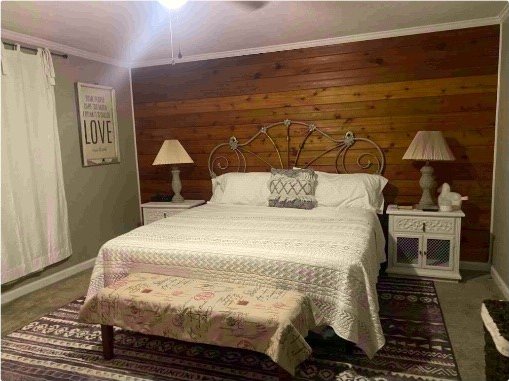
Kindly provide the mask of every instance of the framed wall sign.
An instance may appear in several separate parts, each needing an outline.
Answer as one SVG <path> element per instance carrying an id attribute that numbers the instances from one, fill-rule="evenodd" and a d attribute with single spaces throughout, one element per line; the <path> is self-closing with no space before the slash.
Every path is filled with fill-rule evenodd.
<path id="1" fill-rule="evenodd" d="M 83 83 L 77 82 L 78 107 L 83 166 L 94 166 L 98 165 L 120 163 L 120 158 L 118 135 L 118 130 L 116 110 L 115 90 L 111 87 Z"/>

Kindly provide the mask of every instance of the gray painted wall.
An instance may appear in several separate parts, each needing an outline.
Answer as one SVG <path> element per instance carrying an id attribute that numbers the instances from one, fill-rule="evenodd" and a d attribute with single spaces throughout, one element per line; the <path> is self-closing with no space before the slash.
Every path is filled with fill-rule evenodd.
<path id="1" fill-rule="evenodd" d="M 493 231 L 494 235 L 493 250 L 493 266 L 501 277 L 508 288 L 509 286 L 509 18 L 506 19 L 502 26 L 502 30 L 501 75 L 500 79 L 497 140 L 496 161 L 494 188 L 494 212 Z"/>
<path id="2" fill-rule="evenodd" d="M 40 272 L 25 277 L 2 287 L 2 291 L 8 291 L 55 273 L 96 256 L 101 245 L 112 238 L 136 227 L 140 220 L 133 125 L 130 86 L 129 70 L 115 66 L 71 56 L 67 59 L 53 57 L 56 76 L 55 96 L 63 167 L 63 171 L 73 252 L 71 257 Z M 82 163 L 75 86 L 75 82 L 97 83 L 115 88 L 117 104 L 118 127 L 121 163 L 94 167 L 82 167 Z"/>

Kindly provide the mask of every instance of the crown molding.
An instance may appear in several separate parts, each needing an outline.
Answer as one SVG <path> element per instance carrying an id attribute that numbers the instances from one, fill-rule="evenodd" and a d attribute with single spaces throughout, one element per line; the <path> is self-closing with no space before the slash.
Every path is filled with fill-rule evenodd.
<path id="1" fill-rule="evenodd" d="M 509 2 L 507 2 L 505 6 L 501 11 L 499 15 L 500 22 L 503 23 L 509 16 Z"/>
<path id="2" fill-rule="evenodd" d="M 180 63 L 215 59 L 281 51 L 339 44 L 418 34 L 500 24 L 509 16 L 509 2 L 502 10 L 498 16 L 485 18 L 438 24 L 415 27 L 397 29 L 386 31 L 366 33 L 346 36 L 321 39 L 292 43 L 252 48 L 192 55 L 184 57 L 175 63 Z M 46 47 L 54 51 L 80 57 L 91 60 L 117 66 L 135 68 L 170 64 L 171 58 L 166 58 L 143 61 L 126 62 L 102 55 L 40 38 L 8 30 L 2 29 L 2 39 L 9 41 L 35 46 Z"/>
<path id="3" fill-rule="evenodd" d="M 501 21 L 500 16 L 454 22 L 398 29 L 386 31 L 366 33 L 347 36 L 329 38 L 292 43 L 244 49 L 201 54 L 184 57 L 176 61 L 177 64 L 187 62 L 206 60 L 248 55 L 298 49 L 339 44 L 362 41 L 427 33 L 467 28 L 500 24 Z M 130 67 L 136 68 L 163 65 L 170 64 L 171 58 L 166 58 L 135 62 L 131 62 Z"/>
<path id="4" fill-rule="evenodd" d="M 73 47 L 48 40 L 12 31 L 5 29 L 1 29 L 1 38 L 6 41 L 29 45 L 35 47 L 44 47 L 56 52 L 70 55 L 117 66 L 124 67 L 129 67 L 128 63 L 108 57 Z"/>

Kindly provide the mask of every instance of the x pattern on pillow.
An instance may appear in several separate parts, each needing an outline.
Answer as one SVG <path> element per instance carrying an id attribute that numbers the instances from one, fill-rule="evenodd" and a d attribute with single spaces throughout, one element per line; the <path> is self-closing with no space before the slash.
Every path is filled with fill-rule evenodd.
<path id="1" fill-rule="evenodd" d="M 302 170 L 285 170 L 273 169 L 269 189 L 271 193 L 269 200 L 269 206 L 295 208 L 310 209 L 316 206 L 316 199 L 314 196 L 316 185 L 316 175 L 313 170 L 308 169 Z"/>
<path id="2" fill-rule="evenodd" d="M 309 195 L 314 193 L 313 185 L 310 180 L 294 178 L 289 178 L 282 176 L 273 179 L 270 184 L 270 191 L 271 193 L 275 192 L 281 195 L 283 194 L 288 196 Z"/>

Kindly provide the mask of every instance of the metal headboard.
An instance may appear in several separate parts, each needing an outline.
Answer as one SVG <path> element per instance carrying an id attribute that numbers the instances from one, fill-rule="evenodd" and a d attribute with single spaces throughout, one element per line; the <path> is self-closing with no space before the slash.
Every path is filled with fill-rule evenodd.
<path id="1" fill-rule="evenodd" d="M 286 168 L 298 167 L 303 168 L 309 167 L 319 159 L 328 153 L 338 150 L 334 161 L 334 165 L 337 173 L 349 173 L 345 164 L 345 156 L 349 149 L 357 142 L 361 141 L 369 143 L 376 154 L 369 152 L 361 152 L 357 158 L 356 163 L 359 169 L 363 170 L 367 170 L 375 167 L 374 173 L 380 174 L 383 172 L 385 161 L 384 155 L 380 147 L 376 143 L 369 139 L 365 138 L 358 138 L 354 136 L 353 132 L 348 131 L 343 139 L 336 139 L 318 128 L 315 124 L 296 121 L 287 120 L 263 126 L 256 134 L 246 141 L 242 143 L 233 135 L 227 143 L 222 143 L 214 147 L 209 156 L 208 161 L 208 167 L 211 178 L 217 177 L 214 168 L 224 171 L 230 167 L 230 162 L 226 156 L 218 156 L 217 151 L 223 147 L 228 147 L 231 151 L 235 153 L 237 161 L 236 172 L 245 172 L 247 167 L 246 153 L 252 155 L 271 168 L 274 166 L 258 154 L 252 151 L 247 147 L 260 136 L 266 136 L 276 152 L 280 168 L 285 168 L 280 150 L 273 138 L 270 134 L 270 130 L 278 126 L 286 126 Z M 304 147 L 308 139 L 312 134 L 319 134 L 334 143 L 334 146 L 325 150 L 301 166 L 298 162 Z M 294 160 L 291 163 L 290 132 L 293 125 L 297 128 L 305 128 L 307 131 L 301 141 Z"/>

